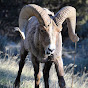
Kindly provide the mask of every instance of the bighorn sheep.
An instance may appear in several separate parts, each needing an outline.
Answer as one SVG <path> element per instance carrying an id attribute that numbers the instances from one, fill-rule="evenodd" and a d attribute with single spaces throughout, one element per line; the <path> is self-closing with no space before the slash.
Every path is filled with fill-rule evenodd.
<path id="1" fill-rule="evenodd" d="M 50 17 L 49 14 L 49 12 L 52 16 L 52 13 L 47 11 L 47 10 L 37 5 L 31 4 L 30 4 L 23 7 L 20 13 L 19 20 L 19 28 L 17 28 L 21 34 L 23 38 L 21 45 L 21 51 L 20 53 L 21 59 L 19 63 L 19 69 L 17 77 L 15 81 L 14 86 L 15 88 L 19 88 L 20 82 L 20 78 L 23 67 L 25 63 L 25 59 L 29 51 L 31 54 L 31 58 L 33 65 L 34 69 L 35 83 L 35 88 L 39 88 L 40 77 L 39 66 L 40 63 L 45 63 L 44 69 L 43 70 L 43 74 L 45 86 L 45 88 L 49 88 L 48 77 L 49 79 L 49 71 L 52 64 L 53 63 L 55 64 L 55 68 L 57 73 L 58 79 L 59 84 L 60 88 L 66 88 L 65 84 L 64 75 L 63 65 L 62 56 L 62 38 L 61 33 L 62 29 L 62 25 L 65 20 L 67 21 L 68 29 L 69 36 L 70 38 L 73 42 L 77 42 L 79 39 L 77 35 L 75 34 L 76 18 L 76 9 L 74 7 L 68 6 L 64 7 L 53 16 Z"/>

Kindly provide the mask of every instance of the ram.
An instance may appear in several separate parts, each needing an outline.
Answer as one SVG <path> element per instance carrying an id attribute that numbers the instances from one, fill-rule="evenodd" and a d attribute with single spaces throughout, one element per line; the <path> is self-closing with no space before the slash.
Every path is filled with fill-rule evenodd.
<path id="1" fill-rule="evenodd" d="M 63 63 L 62 58 L 62 37 L 61 33 L 62 29 L 62 25 L 65 20 L 67 21 L 68 31 L 69 36 L 70 38 L 73 42 L 77 42 L 79 39 L 77 35 L 75 34 L 76 20 L 76 9 L 74 7 L 68 6 L 64 7 L 60 10 L 54 15 L 52 12 L 37 5 L 33 4 L 30 4 L 23 7 L 20 13 L 19 20 L 19 28 L 15 28 L 21 33 L 22 39 L 23 37 L 21 44 L 20 56 L 21 58 L 19 64 L 19 69 L 17 77 L 14 84 L 14 88 L 19 88 L 20 84 L 20 78 L 23 67 L 25 63 L 25 59 L 29 51 L 31 54 L 31 60 L 33 64 L 34 69 L 35 83 L 35 88 L 39 88 L 40 76 L 40 72 L 39 68 L 40 63 L 45 63 L 43 71 L 44 82 L 45 84 L 45 88 L 49 88 L 49 82 L 48 84 L 49 76 L 49 71 L 53 62 L 55 64 L 55 68 L 57 73 L 58 81 L 60 88 L 66 88 L 64 77 Z"/>

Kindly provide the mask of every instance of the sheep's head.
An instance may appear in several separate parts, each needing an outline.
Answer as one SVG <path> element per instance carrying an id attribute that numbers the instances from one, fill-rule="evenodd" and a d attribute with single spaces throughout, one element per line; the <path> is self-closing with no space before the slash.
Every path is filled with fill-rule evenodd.
<path id="1" fill-rule="evenodd" d="M 50 55 L 54 53 L 56 46 L 56 41 L 58 33 L 62 30 L 62 25 L 65 20 L 67 21 L 68 28 L 68 32 L 70 37 L 73 42 L 77 42 L 79 39 L 75 33 L 76 19 L 76 11 L 74 7 L 68 6 L 67 6 L 63 8 L 55 14 L 56 15 L 51 18 L 49 16 L 45 9 L 44 9 L 39 6 L 32 4 L 24 6 L 22 10 L 21 11 L 19 19 L 19 28 L 22 30 L 26 28 L 28 21 L 28 19 L 32 16 L 36 16 L 40 24 L 39 27 L 39 32 L 41 43 L 45 50 L 45 54 Z"/>
<path id="2" fill-rule="evenodd" d="M 43 25 L 39 25 L 39 38 L 42 45 L 45 51 L 45 55 L 49 55 L 48 56 L 54 53 L 54 52 L 56 48 L 56 42 L 58 34 L 62 28 L 63 27 L 60 27 L 58 28 L 54 21 L 51 19 L 51 22 L 47 27 Z"/>

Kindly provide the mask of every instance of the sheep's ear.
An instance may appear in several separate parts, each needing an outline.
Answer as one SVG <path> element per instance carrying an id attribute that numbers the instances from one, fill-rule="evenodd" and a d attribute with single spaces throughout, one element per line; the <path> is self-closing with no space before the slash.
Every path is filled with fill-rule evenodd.
<path id="1" fill-rule="evenodd" d="M 21 35 L 22 39 L 25 40 L 25 33 L 20 30 L 19 27 L 14 27 L 15 30 L 13 31 L 18 31 Z"/>
<path id="2" fill-rule="evenodd" d="M 13 31 L 19 31 L 19 27 L 14 27 L 15 30 Z"/>
<path id="3" fill-rule="evenodd" d="M 56 30 L 59 32 L 63 31 L 62 30 L 62 25 L 58 26 L 56 26 Z"/>
<path id="4" fill-rule="evenodd" d="M 57 32 L 61 32 L 62 30 L 62 25 L 59 25 L 57 26 L 54 21 L 53 24 Z"/>

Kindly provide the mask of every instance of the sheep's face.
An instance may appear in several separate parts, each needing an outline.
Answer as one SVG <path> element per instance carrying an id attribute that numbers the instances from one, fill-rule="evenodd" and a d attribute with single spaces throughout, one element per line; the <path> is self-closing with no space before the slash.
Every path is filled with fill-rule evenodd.
<path id="1" fill-rule="evenodd" d="M 39 30 L 40 36 L 39 34 L 40 41 L 44 49 L 45 53 L 45 55 L 49 55 L 47 56 L 53 55 L 56 48 L 56 41 L 58 34 L 59 30 L 55 23 L 52 21 L 52 23 L 47 27 L 40 25 L 39 26 Z"/>

